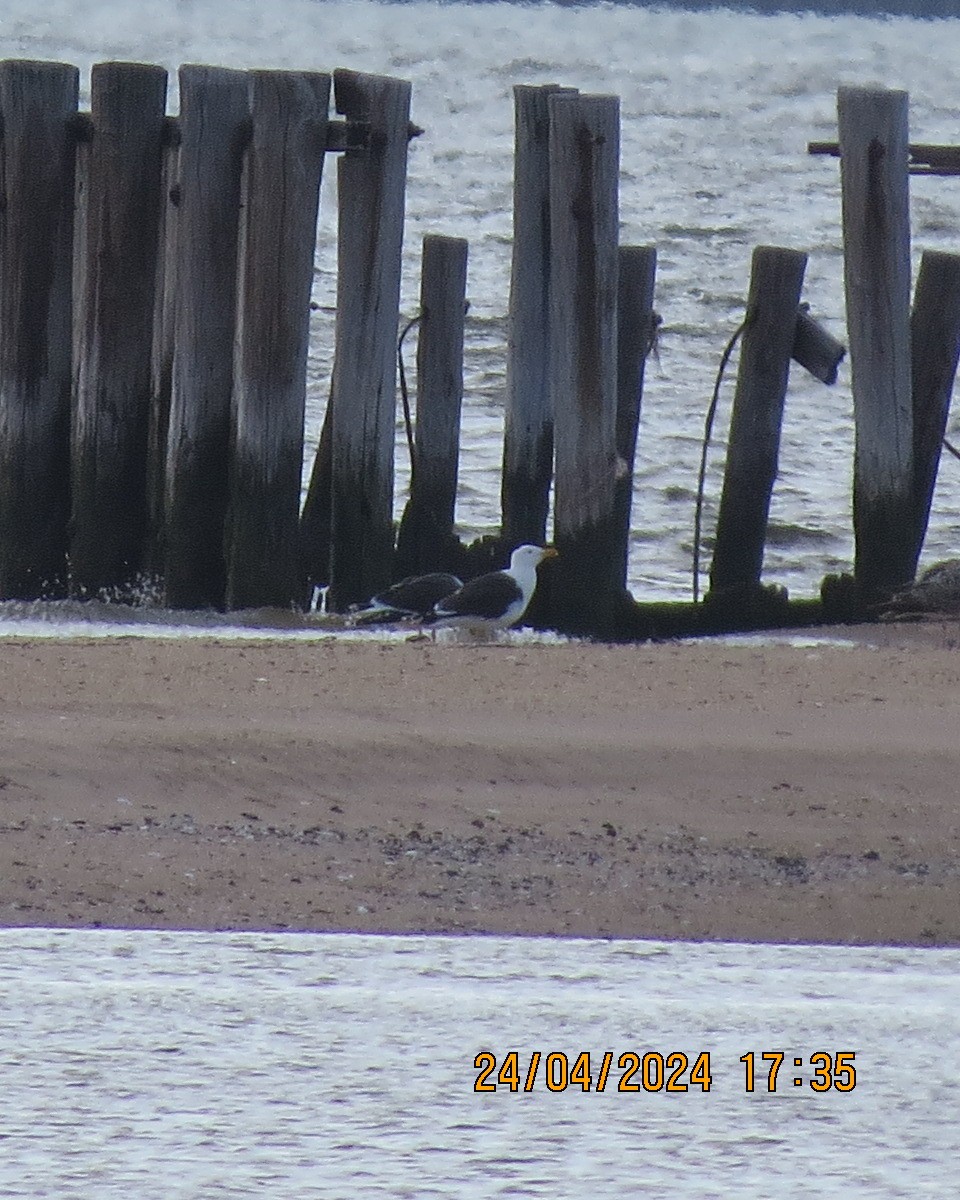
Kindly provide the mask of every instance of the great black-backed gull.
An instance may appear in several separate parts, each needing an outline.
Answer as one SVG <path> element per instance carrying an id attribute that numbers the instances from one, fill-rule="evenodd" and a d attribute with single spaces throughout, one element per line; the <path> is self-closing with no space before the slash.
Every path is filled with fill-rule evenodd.
<path id="1" fill-rule="evenodd" d="M 462 581 L 456 576 L 442 571 L 407 577 L 374 596 L 369 603 L 355 611 L 355 619 L 365 621 L 411 618 L 424 619 L 432 615 L 435 604 L 462 587 Z"/>
<path id="2" fill-rule="evenodd" d="M 525 544 L 512 551 L 509 569 L 484 574 L 470 580 L 458 590 L 436 603 L 433 610 L 438 624 L 460 626 L 479 632 L 491 632 L 516 624 L 523 616 L 537 587 L 537 568 L 542 561 L 557 556 L 557 551 L 551 547 L 541 547 Z"/>

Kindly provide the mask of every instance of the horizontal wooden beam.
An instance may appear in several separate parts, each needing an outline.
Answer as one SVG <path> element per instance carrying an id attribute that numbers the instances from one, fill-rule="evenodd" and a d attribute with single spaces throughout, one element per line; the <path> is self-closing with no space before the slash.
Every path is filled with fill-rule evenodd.
<path id="1" fill-rule="evenodd" d="M 326 152 L 344 152 L 369 148 L 370 123 L 365 121 L 329 120 L 326 124 L 326 139 L 324 148 Z M 90 112 L 80 111 L 67 117 L 68 129 L 76 141 L 85 143 L 92 142 L 95 131 Z M 166 116 L 164 123 L 164 142 L 168 145 L 180 145 L 180 121 L 178 116 Z M 410 121 L 408 128 L 408 138 L 412 139 L 422 135 L 425 130 Z M 2 113 L 0 114 L 0 141 L 3 137 Z"/>
<path id="2" fill-rule="evenodd" d="M 960 146 L 954 145 L 926 144 L 910 144 L 908 148 L 909 156 L 909 173 L 919 175 L 942 176 L 960 175 Z M 809 142 L 807 154 L 840 157 L 839 142 Z"/>

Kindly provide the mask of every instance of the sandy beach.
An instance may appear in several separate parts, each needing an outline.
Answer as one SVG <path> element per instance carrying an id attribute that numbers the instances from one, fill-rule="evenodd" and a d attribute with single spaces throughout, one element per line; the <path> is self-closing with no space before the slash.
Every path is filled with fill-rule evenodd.
<path id="1" fill-rule="evenodd" d="M 0 924 L 170 928 L 480 932 L 838 943 L 960 945 L 960 631 L 956 622 L 837 631 L 838 642 L 708 642 L 604 646 L 580 644 L 463 646 L 414 643 L 121 639 L 0 641 Z"/>

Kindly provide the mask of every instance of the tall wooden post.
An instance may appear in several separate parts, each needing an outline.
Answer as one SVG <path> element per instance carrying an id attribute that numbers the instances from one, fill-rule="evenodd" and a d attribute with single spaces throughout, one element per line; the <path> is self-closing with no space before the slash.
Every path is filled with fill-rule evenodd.
<path id="1" fill-rule="evenodd" d="M 554 540 L 559 553 L 550 610 L 551 623 L 567 632 L 603 635 L 611 629 L 619 585 L 620 562 L 615 551 L 614 499 L 618 460 L 616 448 L 619 124 L 618 97 L 557 95 L 550 98 L 551 209 L 551 386 L 554 398 L 556 462 Z"/>
<path id="2" fill-rule="evenodd" d="M 550 189 L 549 96 L 576 92 L 553 85 L 518 85 L 514 89 L 515 133 L 512 260 L 508 324 L 504 442 L 501 498 L 503 539 L 508 550 L 523 543 L 540 544 L 545 540 L 553 466 L 553 404 L 550 392 Z"/>
<path id="3" fill-rule="evenodd" d="M 242 159 L 249 132 L 248 81 L 245 72 L 189 64 L 180 68 L 181 130 L 178 230 L 175 267 L 177 279 L 176 342 L 170 415 L 166 480 L 166 604 L 181 608 L 223 607 L 225 595 L 224 533 L 228 500 L 228 476 L 237 282 L 237 247 Z"/>
<path id="4" fill-rule="evenodd" d="M 239 298 L 238 341 L 234 387 L 234 453 L 227 537 L 227 608 L 286 606 L 301 598 L 298 534 L 310 304 L 320 182 L 325 150 L 330 76 L 306 72 L 256 71 L 251 74 L 252 139 L 247 157 Z"/>
<path id="5" fill-rule="evenodd" d="M 463 387 L 463 352 L 468 243 L 463 239 L 427 234 L 423 242 L 419 333 L 417 351 L 417 394 L 415 443 L 411 477 L 411 492 L 399 530 L 394 575 L 400 577 L 443 569 L 448 565 L 444 552 L 453 536 L 458 472 L 460 422 Z"/>
<path id="6" fill-rule="evenodd" d="M 761 245 L 754 250 L 745 329 L 742 342 L 710 578 L 711 591 L 719 593 L 727 589 L 759 584 L 760 580 L 771 495 L 777 472 L 781 428 L 799 303 L 807 257 L 804 252 Z"/>
<path id="7" fill-rule="evenodd" d="M 396 350 L 411 86 L 405 81 L 341 70 L 334 73 L 336 109 L 349 120 L 370 123 L 369 143 L 363 150 L 347 150 L 338 163 L 338 202 L 339 206 L 337 316 L 332 394 L 333 422 L 331 601 L 336 611 L 367 599 L 390 581 L 393 546 L 393 458 L 396 403 Z"/>
<path id="8" fill-rule="evenodd" d="M 851 361 L 856 439 L 854 481 L 855 574 L 861 599 L 871 603 L 912 578 L 915 534 L 909 309 L 910 301 L 910 245 L 908 179 L 908 98 L 906 92 L 843 86 L 838 91 L 846 302 Z"/>
<path id="9" fill-rule="evenodd" d="M 914 574 L 925 537 L 960 351 L 960 255 L 927 250 L 923 255 L 915 289 L 911 323 L 912 398 L 914 462 L 915 530 L 912 557 Z"/>
<path id="10" fill-rule="evenodd" d="M 91 82 L 92 137 L 86 179 L 84 258 L 82 265 L 72 452 L 72 536 L 70 548 L 71 592 L 81 596 L 125 589 L 136 583 L 142 567 L 147 538 L 147 450 L 151 387 L 151 359 L 167 75 L 162 67 L 129 63 L 104 63 L 93 66 Z"/>
<path id="11" fill-rule="evenodd" d="M 71 377 L 71 305 L 75 137 L 70 125 L 78 104 L 78 70 L 61 63 L 7 61 L 0 63 L 0 110 L 3 126 L 0 142 L 0 175 L 3 202 L 0 206 L 0 599 L 59 595 L 65 585 L 69 494 L 69 420 Z"/>
<path id="12" fill-rule="evenodd" d="M 144 567 L 147 575 L 159 580 L 164 570 L 165 508 L 165 482 L 167 447 L 171 403 L 177 297 L 176 262 L 180 184 L 179 179 L 180 124 L 176 117 L 167 117 L 164 129 L 164 153 L 162 166 L 159 247 L 155 293 L 153 344 L 151 363 L 151 395 L 147 457 L 147 514 L 149 535 Z"/>
<path id="13" fill-rule="evenodd" d="M 616 434 L 618 465 L 614 499 L 615 521 L 615 541 L 618 563 L 617 579 L 621 587 L 626 588 L 628 573 L 634 465 L 639 424 L 645 363 L 655 341 L 658 318 L 653 308 L 656 261 L 656 249 L 651 246 L 621 246 L 618 257 L 617 344 L 617 401 Z"/>

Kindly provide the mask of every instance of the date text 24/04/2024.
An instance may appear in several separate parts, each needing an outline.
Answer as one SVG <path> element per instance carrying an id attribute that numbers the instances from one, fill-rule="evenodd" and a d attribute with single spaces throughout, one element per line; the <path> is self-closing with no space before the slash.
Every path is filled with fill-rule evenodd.
<path id="1" fill-rule="evenodd" d="M 480 1051 L 473 1060 L 476 1074 L 473 1091 L 480 1093 L 502 1091 L 531 1093 L 539 1086 L 554 1093 L 579 1088 L 582 1092 L 613 1090 L 620 1092 L 686 1092 L 698 1089 L 708 1093 L 714 1083 L 709 1050 L 689 1055 L 684 1052 L 626 1051 L 617 1056 L 611 1050 L 591 1057 L 590 1050 L 572 1054 L 536 1051 L 529 1052 L 509 1051 L 499 1060 L 491 1051 Z M 856 1087 L 855 1051 L 816 1051 L 808 1055 L 794 1056 L 782 1050 L 749 1051 L 740 1056 L 744 1092 L 773 1091 L 807 1087 L 818 1094 L 829 1091 L 850 1092 Z M 785 1062 L 789 1069 L 781 1076 L 780 1071 Z"/>

